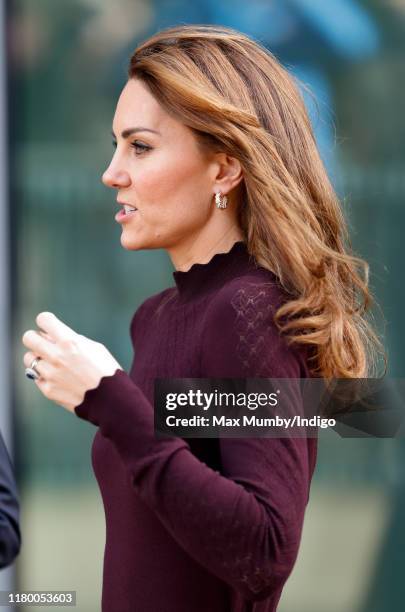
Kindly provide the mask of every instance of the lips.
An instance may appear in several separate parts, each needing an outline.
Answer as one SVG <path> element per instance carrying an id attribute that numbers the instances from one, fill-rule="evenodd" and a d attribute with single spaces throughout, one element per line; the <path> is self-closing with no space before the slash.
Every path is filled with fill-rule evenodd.
<path id="1" fill-rule="evenodd" d="M 115 216 L 115 220 L 120 223 L 125 223 L 125 222 L 130 220 L 134 217 L 136 217 L 135 213 L 139 210 L 135 208 L 128 205 L 122 205 L 122 207 L 119 211 Z"/>
<path id="2" fill-rule="evenodd" d="M 123 212 L 126 214 L 128 214 L 137 210 L 138 210 L 136 207 L 126 202 L 117 200 L 117 203 L 118 205 L 123 207 Z"/>
<path id="3" fill-rule="evenodd" d="M 126 214 L 130 214 L 129 213 L 134 211 L 138 209 L 135 207 L 129 206 L 131 205 L 124 204 L 123 206 Z"/>

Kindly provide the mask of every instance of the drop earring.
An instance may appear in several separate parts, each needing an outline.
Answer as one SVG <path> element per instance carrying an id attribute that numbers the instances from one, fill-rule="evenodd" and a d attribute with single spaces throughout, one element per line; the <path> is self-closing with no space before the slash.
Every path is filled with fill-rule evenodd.
<path id="1" fill-rule="evenodd" d="M 227 206 L 227 196 L 222 194 L 221 192 L 217 192 L 216 194 L 215 192 L 215 201 L 217 208 L 221 208 L 225 209 Z"/>

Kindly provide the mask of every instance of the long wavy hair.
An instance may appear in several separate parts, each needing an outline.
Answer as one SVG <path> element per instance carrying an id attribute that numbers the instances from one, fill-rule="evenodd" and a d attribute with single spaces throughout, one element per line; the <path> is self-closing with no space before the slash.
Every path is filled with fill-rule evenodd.
<path id="1" fill-rule="evenodd" d="M 193 130 L 202 147 L 224 152 L 238 159 L 243 167 L 243 197 L 238 209 L 238 221 L 246 239 L 248 251 L 260 265 L 274 273 L 290 297 L 275 313 L 274 321 L 288 342 L 306 345 L 311 375 L 326 378 L 360 378 L 372 376 L 380 352 L 386 358 L 381 342 L 365 313 L 374 302 L 368 287 L 369 266 L 364 260 L 352 254 L 346 222 L 337 197 L 321 160 L 307 113 L 297 82 L 269 51 L 242 33 L 223 27 L 200 25 L 188 25 L 166 29 L 155 34 L 137 47 L 130 60 L 128 77 L 142 80 L 166 111 Z"/>

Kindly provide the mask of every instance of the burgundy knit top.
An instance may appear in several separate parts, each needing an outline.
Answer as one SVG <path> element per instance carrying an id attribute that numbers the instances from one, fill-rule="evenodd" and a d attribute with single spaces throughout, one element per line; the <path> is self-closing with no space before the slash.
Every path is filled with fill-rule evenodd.
<path id="1" fill-rule="evenodd" d="M 106 520 L 106 537 L 103 575 L 102 612 L 275 612 L 282 589 L 295 564 L 317 451 L 317 438 L 206 438 L 154 437 L 154 378 L 244 377 L 297 378 L 310 376 L 303 351 L 288 346 L 274 324 L 273 313 L 286 297 L 274 274 L 255 264 L 244 242 L 236 242 L 228 252 L 215 254 L 207 264 L 196 263 L 187 271 L 173 271 L 175 285 L 145 300 L 134 314 L 130 326 L 134 355 L 129 374 L 119 368 L 112 376 L 104 376 L 97 387 L 87 391 L 81 404 L 74 409 L 77 415 L 98 427 L 92 447 L 92 462 L 103 500 Z"/>

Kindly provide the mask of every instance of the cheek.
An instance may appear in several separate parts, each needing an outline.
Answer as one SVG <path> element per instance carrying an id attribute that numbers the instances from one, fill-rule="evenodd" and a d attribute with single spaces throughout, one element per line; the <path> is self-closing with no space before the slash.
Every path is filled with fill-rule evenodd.
<path id="1" fill-rule="evenodd" d="M 206 198 L 209 191 L 207 170 L 200 158 L 175 152 L 170 155 L 156 153 L 147 160 L 139 161 L 134 177 L 134 187 L 139 196 L 146 201 L 160 205 L 166 208 L 175 205 L 180 208 L 192 199 Z"/>

